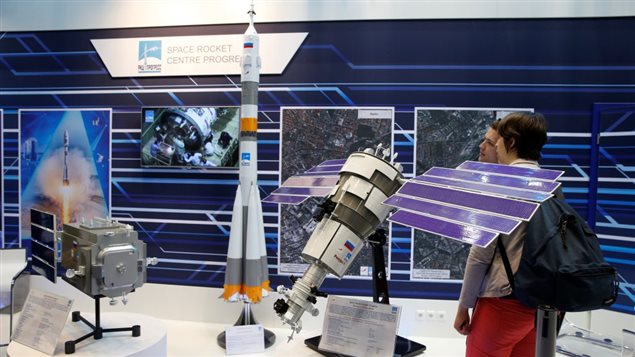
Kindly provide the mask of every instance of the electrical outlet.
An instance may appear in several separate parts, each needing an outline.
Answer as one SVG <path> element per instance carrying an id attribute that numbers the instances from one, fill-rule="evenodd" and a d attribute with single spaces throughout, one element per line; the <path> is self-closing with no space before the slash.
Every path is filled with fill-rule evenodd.
<path id="1" fill-rule="evenodd" d="M 424 310 L 416 310 L 416 320 L 418 321 L 422 321 L 426 319 L 426 311 Z"/>
<path id="2" fill-rule="evenodd" d="M 427 310 L 426 313 L 426 319 L 429 320 L 435 320 L 436 315 L 434 310 Z"/>
<path id="3" fill-rule="evenodd" d="M 445 320 L 446 316 L 446 311 L 440 310 L 436 312 L 437 319 L 442 321 Z"/>

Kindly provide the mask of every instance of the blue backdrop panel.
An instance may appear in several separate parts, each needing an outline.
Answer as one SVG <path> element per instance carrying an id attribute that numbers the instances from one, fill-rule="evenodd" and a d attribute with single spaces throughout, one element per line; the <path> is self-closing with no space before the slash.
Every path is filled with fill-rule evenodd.
<path id="1" fill-rule="evenodd" d="M 635 155 L 633 151 L 635 147 L 634 141 L 635 133 L 635 103 L 595 104 L 594 131 L 598 138 L 597 143 L 593 148 L 597 162 L 597 175 L 593 175 L 595 179 L 590 188 L 596 193 L 592 197 L 597 208 L 594 219 L 595 229 L 601 239 L 601 246 L 607 261 L 615 266 L 618 270 L 621 285 L 617 302 L 612 307 L 620 311 L 632 312 L 635 295 L 635 282 L 632 278 L 635 274 Z"/>
<path id="2" fill-rule="evenodd" d="M 3 191 L 3 178 L 4 174 L 3 150 L 0 150 L 0 248 L 4 248 L 4 218 Z M 3 128 L 3 112 L 0 108 L 0 128 Z M 0 134 L 0 148 L 4 147 L 3 143 L 4 139 L 2 134 Z"/>
<path id="3" fill-rule="evenodd" d="M 601 168 L 597 176 L 591 170 L 593 103 L 632 103 L 635 90 L 635 47 L 623 39 L 635 38 L 635 18 L 606 18 L 598 19 L 358 21 L 258 24 L 259 33 L 306 32 L 310 33 L 282 75 L 262 75 L 259 96 L 259 186 L 263 195 L 276 188 L 279 178 L 280 106 L 395 106 L 395 147 L 406 174 L 414 173 L 414 107 L 500 107 L 533 108 L 549 119 L 550 139 L 541 162 L 544 167 L 564 170 L 564 191 L 569 201 L 583 214 L 595 217 L 595 204 L 588 199 L 593 187 L 598 188 L 598 230 L 606 229 L 600 223 L 621 225 L 601 234 L 624 237 L 602 245 L 608 258 L 613 259 L 626 285 L 635 282 L 633 251 L 635 244 L 631 228 L 632 206 L 624 191 L 616 198 L 613 189 L 628 190 L 627 183 L 602 180 L 594 187 L 592 177 L 613 177 L 615 170 Z M 237 182 L 237 174 L 214 170 L 157 170 L 141 168 L 139 147 L 141 106 L 174 106 L 239 105 L 240 95 L 235 89 L 239 76 L 214 76 L 151 78 L 110 78 L 89 39 L 226 34 L 244 33 L 245 25 L 235 25 L 24 33 L 6 33 L 0 38 L 0 108 L 5 109 L 3 133 L 5 245 L 18 246 L 17 108 L 113 107 L 112 208 L 114 217 L 134 223 L 152 253 L 163 261 L 149 272 L 151 282 L 222 287 L 230 209 Z M 391 295 L 421 298 L 456 298 L 461 285 L 457 283 L 409 282 L 411 231 L 403 226 L 393 225 L 391 248 Z M 288 281 L 277 275 L 277 207 L 264 205 L 266 240 L 273 286 Z M 368 281 L 351 280 L 339 281 L 328 278 L 323 290 L 339 294 L 371 294 Z M 609 156 L 629 168 L 629 144 L 612 137 L 604 149 L 607 166 L 616 165 Z M 602 131 L 633 131 L 632 120 L 606 114 Z M 623 290 L 617 309 L 633 313 L 634 302 L 632 288 Z M 626 126 L 610 128 L 617 121 Z M 282 92 L 269 89 L 289 88 Z"/>
<path id="4" fill-rule="evenodd" d="M 3 209 L 3 239 L 4 248 L 19 248 L 21 244 L 19 236 L 19 206 L 18 202 L 19 184 L 18 137 L 19 138 L 17 114 L 17 110 L 3 110 L 3 128 L 2 132 L 3 150 L 2 156 L 3 160 Z"/>

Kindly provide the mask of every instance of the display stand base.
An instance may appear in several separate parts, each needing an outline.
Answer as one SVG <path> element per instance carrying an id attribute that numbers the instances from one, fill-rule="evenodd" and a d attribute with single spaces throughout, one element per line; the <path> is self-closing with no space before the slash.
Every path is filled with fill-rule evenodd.
<path id="1" fill-rule="evenodd" d="M 240 316 L 234 325 L 235 326 L 254 325 L 258 324 L 255 320 L 251 311 L 249 302 L 245 302 Z M 264 329 L 264 344 L 265 348 L 271 347 L 275 343 L 276 337 L 274 333 L 270 330 Z M 226 334 L 224 330 L 217 337 L 217 344 L 222 348 L 226 349 Z"/>
<path id="2" fill-rule="evenodd" d="M 395 350 L 394 351 L 393 357 L 409 357 L 418 355 L 422 353 L 426 350 L 426 346 L 418 343 L 399 336 L 396 336 Z M 334 357 L 351 357 L 346 355 L 320 350 L 318 348 L 321 339 L 321 335 L 319 335 L 305 340 L 305 344 L 310 348 L 315 351 L 325 356 Z"/>
<path id="3" fill-rule="evenodd" d="M 72 311 L 72 321 L 75 322 L 82 321 L 93 330 L 93 331 L 77 339 L 68 341 L 65 342 L 65 354 L 71 354 L 75 352 L 76 344 L 92 336 L 96 340 L 103 338 L 103 333 L 132 331 L 132 337 L 139 337 L 141 334 L 141 329 L 140 325 L 134 325 L 130 327 L 120 328 L 113 328 L 105 329 L 100 326 L 100 297 L 94 297 L 95 303 L 95 326 L 83 317 L 81 315 L 79 311 Z"/>

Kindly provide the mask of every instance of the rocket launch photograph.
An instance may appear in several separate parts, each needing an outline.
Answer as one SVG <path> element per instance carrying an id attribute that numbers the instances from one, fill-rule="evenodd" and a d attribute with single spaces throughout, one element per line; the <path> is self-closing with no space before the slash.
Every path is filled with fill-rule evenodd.
<path id="1" fill-rule="evenodd" d="M 109 217 L 110 203 L 110 125 L 111 111 L 107 109 L 96 109 L 92 110 L 20 110 L 20 160 L 21 180 L 20 184 L 22 205 L 20 214 L 21 238 L 24 242 L 30 238 L 30 209 L 34 208 L 57 215 L 60 226 L 65 223 L 78 222 L 83 219 L 88 221 L 95 217 Z"/>

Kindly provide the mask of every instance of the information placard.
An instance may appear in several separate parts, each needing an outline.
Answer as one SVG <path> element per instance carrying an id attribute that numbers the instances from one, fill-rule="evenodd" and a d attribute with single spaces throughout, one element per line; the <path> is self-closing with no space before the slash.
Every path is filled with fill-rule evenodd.
<path id="1" fill-rule="evenodd" d="M 264 330 L 262 325 L 255 325 L 233 326 L 226 329 L 226 354 L 229 355 L 260 353 L 265 351 L 264 340 Z"/>
<path id="2" fill-rule="evenodd" d="M 330 295 L 328 299 L 321 340 L 318 349 L 353 356 L 382 356 L 393 355 L 398 324 L 400 316 L 401 307 Z"/>
<path id="3" fill-rule="evenodd" d="M 57 342 L 67 320 L 73 301 L 65 297 L 35 289 L 31 289 L 19 318 L 12 336 L 13 340 L 24 345 L 50 355 L 54 355 Z"/>

